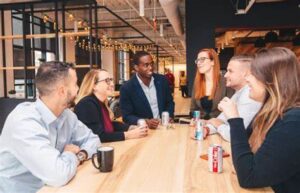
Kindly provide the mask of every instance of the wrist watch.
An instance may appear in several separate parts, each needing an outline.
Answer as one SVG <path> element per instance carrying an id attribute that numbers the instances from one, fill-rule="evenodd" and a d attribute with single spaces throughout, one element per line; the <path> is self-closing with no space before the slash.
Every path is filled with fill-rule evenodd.
<path id="1" fill-rule="evenodd" d="M 88 156 L 87 157 L 87 152 L 84 150 L 80 150 L 76 155 L 78 159 L 78 160 L 80 163 L 81 164 L 86 160 Z"/>

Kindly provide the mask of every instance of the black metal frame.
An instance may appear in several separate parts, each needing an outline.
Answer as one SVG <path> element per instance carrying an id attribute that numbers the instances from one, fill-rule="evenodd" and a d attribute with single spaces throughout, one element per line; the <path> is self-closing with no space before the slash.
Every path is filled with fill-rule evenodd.
<path id="1" fill-rule="evenodd" d="M 139 30 L 130 24 L 125 20 L 121 17 L 105 6 L 97 6 L 99 5 L 91 7 L 95 9 L 104 9 L 111 14 L 121 21 L 127 25 L 117 26 L 105 26 L 107 27 L 95 26 L 96 27 L 89 26 L 91 31 L 92 30 L 95 29 L 95 30 L 99 29 L 118 28 L 127 28 L 125 27 L 131 28 L 135 31 L 139 33 L 142 36 L 124 37 L 113 37 L 110 39 L 129 39 L 144 38 L 146 39 L 153 44 L 157 44 L 155 42 Z M 92 5 L 92 3 L 89 4 L 89 7 L 77 7 L 61 9 L 58 8 L 57 11 L 66 11 L 85 10 L 90 9 L 90 5 Z M 40 13 L 53 12 L 53 9 L 44 9 L 42 10 L 37 10 L 33 12 L 35 13 Z M 168 53 L 165 49 L 160 46 L 157 45 L 159 48 Z M 66 31 L 75 30 L 72 28 L 67 28 L 69 29 L 65 29 Z M 99 21 L 95 21 L 96 25 L 98 22 Z M 96 2 L 95 5 L 97 4 Z"/>
<path id="2" fill-rule="evenodd" d="M 6 40 L 2 39 L 2 61 L 3 67 L 6 67 L 6 50 L 5 41 Z M 3 76 L 4 92 L 4 97 L 7 97 L 7 81 L 6 83 L 7 75 L 7 71 L 5 70 L 3 70 Z M 1 12 L 1 35 L 3 36 L 5 35 L 4 24 L 5 23 L 4 20 L 4 9 L 2 9 Z"/>
<path id="3" fill-rule="evenodd" d="M 26 26 L 27 28 L 26 21 L 26 16 L 24 10 L 25 12 L 25 7 L 23 7 L 22 12 L 23 24 L 22 22 L 23 26 L 23 44 L 24 60 L 24 82 L 25 96 L 26 100 L 28 98 L 27 87 L 27 69 L 28 63 L 27 56 L 26 58 L 28 52 L 27 49 L 27 42 L 26 37 L 27 31 Z"/>
<path id="4" fill-rule="evenodd" d="M 108 8 L 104 6 L 98 6 L 96 0 L 89 0 L 84 2 L 86 6 L 82 7 L 82 0 L 66 0 L 59 4 L 57 0 L 45 0 L 41 2 L 18 3 L 6 4 L 0 6 L 1 12 L 1 22 L 2 28 L 1 33 L 3 37 L 5 35 L 4 28 L 4 10 L 20 9 L 23 16 L 23 52 L 25 57 L 30 50 L 28 50 L 27 44 L 25 24 L 26 14 L 30 14 L 32 17 L 32 33 L 34 33 L 34 13 L 47 12 L 55 12 L 55 59 L 59 61 L 59 43 L 58 12 L 62 10 L 62 31 L 65 32 L 69 30 L 75 30 L 73 29 L 65 29 L 65 11 L 74 10 L 89 10 L 89 42 L 92 47 L 94 38 L 95 40 L 95 44 L 101 47 L 101 43 L 98 39 L 98 29 L 113 28 L 131 28 L 135 31 L 141 35 L 134 37 L 114 37 L 111 39 L 122 39 L 143 38 L 147 39 L 151 44 L 155 45 L 156 49 L 157 63 L 157 68 L 158 70 L 159 56 L 159 49 L 163 50 L 165 53 L 169 53 L 165 49 L 160 46 L 156 45 L 156 43 L 139 30 L 130 24 L 118 15 Z M 123 22 L 126 25 L 106 27 L 102 26 L 98 26 L 98 9 L 104 9 Z M 25 63 L 24 66 L 25 75 L 24 73 L 25 98 L 28 98 L 27 93 L 27 68 L 29 64 L 28 59 L 24 58 Z M 34 10 L 34 6 L 39 4 L 40 5 L 47 3 L 54 3 L 54 9 L 50 9 Z M 6 70 L 3 70 L 4 88 L 4 96 L 7 97 L 7 74 Z M 5 41 L 3 38 L 2 43 L 3 67 L 6 67 L 5 46 Z M 96 52 L 95 57 L 95 64 L 99 67 L 101 67 L 101 54 L 98 52 Z M 62 60 L 65 61 L 66 59 L 66 41 L 64 36 L 63 39 L 63 53 Z M 77 7 L 67 8 L 66 4 L 72 2 L 72 4 L 80 5 L 81 7 Z M 89 58 L 90 64 L 90 68 L 92 68 L 93 60 L 93 54 L 91 51 Z M 96 34 L 95 39 L 92 35 L 92 30 L 95 30 Z M 95 27 L 92 26 L 93 20 L 93 10 L 94 12 L 94 17 Z M 30 53 L 32 54 L 32 59 L 34 62 L 34 53 Z M 29 7 L 29 11 L 25 10 Z M 34 46 L 34 38 L 32 41 Z M 58 8 L 60 4 L 61 8 Z M 34 94 L 35 97 L 35 91 Z"/>
<path id="5" fill-rule="evenodd" d="M 32 22 L 31 29 L 32 34 L 34 34 L 34 25 L 35 27 L 34 22 L 34 16 L 33 9 L 34 11 L 33 6 L 32 4 L 30 7 L 31 14 L 30 12 L 31 18 L 32 19 L 31 22 Z M 34 48 L 31 53 L 31 58 L 33 64 L 35 61 L 35 55 Z M 34 47 L 35 43 L 35 39 L 33 37 L 31 40 L 31 47 Z M 33 97 L 36 98 L 36 89 L 34 89 L 33 92 Z"/>

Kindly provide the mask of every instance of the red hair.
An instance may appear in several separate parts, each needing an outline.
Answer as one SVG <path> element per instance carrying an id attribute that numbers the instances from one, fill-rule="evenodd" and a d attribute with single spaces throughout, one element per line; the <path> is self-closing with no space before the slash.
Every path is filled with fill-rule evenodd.
<path id="1" fill-rule="evenodd" d="M 207 53 L 209 58 L 214 61 L 213 72 L 213 86 L 211 96 L 210 94 L 209 99 L 213 99 L 215 96 L 220 77 L 220 63 L 219 58 L 215 50 L 211 48 L 210 49 L 206 48 L 199 51 L 198 54 L 201 52 L 205 52 Z M 206 74 L 200 74 L 200 73 L 197 68 L 196 75 L 194 81 L 194 87 L 195 97 L 196 99 L 200 99 L 205 96 L 206 92 L 205 75 Z"/>

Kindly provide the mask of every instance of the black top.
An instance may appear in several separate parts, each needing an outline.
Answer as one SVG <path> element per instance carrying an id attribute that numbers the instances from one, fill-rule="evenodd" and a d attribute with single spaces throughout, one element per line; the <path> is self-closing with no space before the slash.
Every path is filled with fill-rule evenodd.
<path id="1" fill-rule="evenodd" d="M 200 101 L 201 105 L 203 108 L 204 112 L 203 119 L 207 120 L 211 118 L 210 114 L 212 110 L 213 105 L 213 101 L 211 98 L 210 100 L 208 96 L 205 96 L 201 98 Z"/>
<path id="2" fill-rule="evenodd" d="M 114 132 L 110 133 L 106 133 L 104 127 L 103 117 L 100 102 L 96 97 L 95 95 L 90 95 L 92 96 L 87 96 L 80 100 L 78 104 L 75 106 L 74 111 L 80 121 L 81 121 L 88 127 L 93 131 L 93 133 L 98 135 L 101 141 L 101 142 L 105 142 L 118 141 L 125 140 L 124 131 L 127 131 L 129 126 L 126 124 L 119 122 L 112 121 L 114 122 L 112 122 L 114 130 Z"/>
<path id="3" fill-rule="evenodd" d="M 234 90 L 229 87 L 226 87 L 226 81 L 223 75 L 221 74 L 220 73 L 220 78 L 218 84 L 215 86 L 217 86 L 215 95 L 212 100 L 207 98 L 209 97 L 205 96 L 200 99 L 196 99 L 195 96 L 195 88 L 194 90 L 195 84 L 193 87 L 191 100 L 190 109 L 190 113 L 192 116 L 193 111 L 201 111 L 201 112 L 205 117 L 205 119 L 209 119 L 211 117 L 216 117 L 221 113 L 218 109 L 218 105 L 219 103 L 225 96 L 230 98 L 234 94 Z"/>
<path id="4" fill-rule="evenodd" d="M 285 113 L 282 119 L 278 119 L 270 129 L 263 143 L 255 154 L 252 153 L 248 142 L 248 139 L 252 132 L 252 127 L 245 130 L 242 118 L 229 119 L 228 121 L 230 125 L 232 157 L 234 166 L 236 170 L 240 186 L 246 188 L 254 188 L 271 186 L 276 193 L 300 193 L 300 107 L 296 108 L 292 108 Z"/>

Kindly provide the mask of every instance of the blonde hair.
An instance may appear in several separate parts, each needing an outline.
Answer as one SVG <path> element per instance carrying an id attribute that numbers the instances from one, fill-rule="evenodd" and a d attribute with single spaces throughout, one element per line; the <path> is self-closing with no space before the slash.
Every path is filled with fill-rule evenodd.
<path id="1" fill-rule="evenodd" d="M 93 90 L 94 86 L 98 80 L 99 80 L 98 75 L 101 71 L 105 71 L 106 70 L 96 69 L 92 69 L 85 75 L 81 85 L 76 99 L 75 100 L 76 105 L 81 99 L 92 94 L 93 94 Z"/>
<path id="2" fill-rule="evenodd" d="M 256 54 L 251 67 L 251 72 L 260 82 L 264 83 L 266 90 L 266 96 L 262 107 L 255 118 L 252 125 L 253 131 L 249 139 L 249 142 L 252 152 L 256 153 L 259 148 L 262 144 L 268 132 L 278 118 L 282 119 L 284 113 L 289 109 L 300 105 L 300 66 L 296 56 L 291 50 L 281 47 L 276 47 L 269 49 L 264 49 Z"/>
<path id="3" fill-rule="evenodd" d="M 92 95 L 94 91 L 93 89 L 95 85 L 99 79 L 98 75 L 99 73 L 104 71 L 107 72 L 106 70 L 102 69 L 92 69 L 85 75 L 81 85 L 77 96 L 75 100 L 75 104 L 76 104 L 82 99 L 87 96 L 88 96 Z M 114 117 L 114 115 L 108 105 L 108 100 L 105 100 L 104 103 L 107 108 L 109 112 L 110 118 L 113 119 Z"/>
<path id="4" fill-rule="evenodd" d="M 211 96 L 210 94 L 209 99 L 213 99 L 216 93 L 219 82 L 220 76 L 220 65 L 219 58 L 215 50 L 210 48 L 211 49 L 204 49 L 200 50 L 198 54 L 202 52 L 206 52 L 208 54 L 209 58 L 209 59 L 214 61 L 213 72 L 213 86 Z M 196 74 L 194 81 L 194 85 L 195 97 L 196 99 L 200 99 L 205 96 L 206 91 L 205 76 L 204 74 L 200 74 L 200 73 L 197 69 Z"/>

